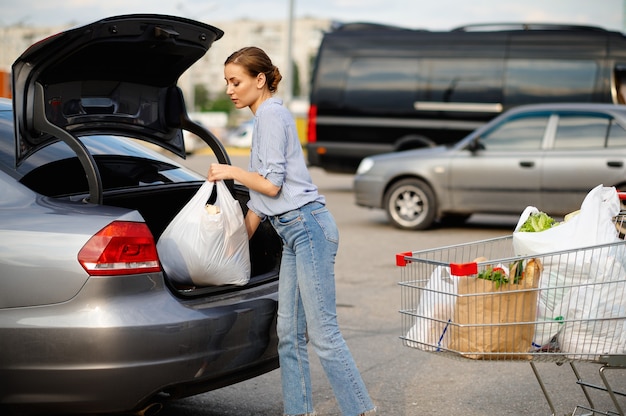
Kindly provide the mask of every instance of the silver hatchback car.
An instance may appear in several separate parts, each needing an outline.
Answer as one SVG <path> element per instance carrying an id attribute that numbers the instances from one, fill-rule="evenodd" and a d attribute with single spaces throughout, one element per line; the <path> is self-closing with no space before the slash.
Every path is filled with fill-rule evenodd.
<path id="1" fill-rule="evenodd" d="M 218 162 L 231 162 L 216 136 L 189 119 L 177 79 L 224 34 L 214 27 L 187 19 L 156 15 L 130 15 L 109 18 L 61 33 L 32 46 L 13 63 L 13 102 L 0 99 L 0 414 L 70 414 L 126 412 L 156 408 L 161 402 L 216 389 L 278 368 L 276 327 L 278 275 L 282 242 L 269 226 L 262 226 L 250 242 L 252 276 L 246 286 L 180 287 L 168 280 L 160 263 L 155 243 L 167 225 L 204 182 L 204 177 L 188 170 L 167 156 L 139 143 L 143 140 L 185 158 L 183 130 L 192 131 L 213 149 Z M 229 188 L 245 212 L 248 190 L 230 182 Z"/>
<path id="2" fill-rule="evenodd" d="M 601 104 L 543 104 L 516 107 L 496 118 L 451 147 L 434 147 L 367 157 L 361 162 L 354 179 L 356 204 L 365 207 L 384 209 L 391 224 L 401 229 L 422 230 L 431 227 L 436 220 L 458 225 L 475 213 L 520 214 L 526 206 L 534 206 L 553 216 L 561 216 L 578 209 L 586 194 L 597 185 L 614 186 L 619 190 L 626 190 L 626 106 Z"/>

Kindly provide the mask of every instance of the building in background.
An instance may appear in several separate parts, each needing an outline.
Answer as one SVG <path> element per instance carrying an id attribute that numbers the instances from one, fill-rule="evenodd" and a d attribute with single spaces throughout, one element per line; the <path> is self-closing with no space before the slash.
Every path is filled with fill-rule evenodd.
<path id="1" fill-rule="evenodd" d="M 256 46 L 265 50 L 284 76 L 289 73 L 287 65 L 289 22 L 285 20 L 261 21 L 245 19 L 229 21 L 204 21 L 225 31 L 223 38 L 213 44 L 209 52 L 181 76 L 178 83 L 184 94 L 189 113 L 196 113 L 195 103 L 195 91 L 198 86 L 203 87 L 213 99 L 225 93 L 225 82 L 223 72 L 223 63 L 232 52 L 245 46 Z M 301 141 L 306 140 L 306 120 L 312 68 L 324 31 L 329 31 L 333 22 L 327 19 L 299 18 L 292 22 L 292 48 L 291 55 L 294 67 L 291 72 L 294 94 L 283 95 L 289 83 L 285 82 L 281 83 L 277 96 L 289 99 L 289 107 L 295 116 Z M 0 85 L 0 96 L 10 98 L 10 67 L 19 55 L 31 45 L 53 34 L 69 29 L 71 25 L 50 27 L 34 27 L 20 24 L 0 27 L 0 82 L 7 81 Z M 233 126 L 241 124 L 251 117 L 250 111 L 235 111 L 227 124 Z"/>
<path id="2" fill-rule="evenodd" d="M 288 20 L 265 21 L 245 20 L 205 22 L 219 28 L 225 32 L 224 37 L 213 45 L 210 51 L 180 78 L 179 84 L 185 95 L 190 112 L 195 110 L 191 104 L 193 102 L 194 86 L 203 85 L 211 95 L 225 92 L 225 83 L 223 75 L 223 63 L 232 52 L 244 46 L 257 46 L 265 50 L 284 75 L 287 67 L 286 59 L 288 44 Z M 300 18 L 294 20 L 293 29 L 292 57 L 297 73 L 298 86 L 294 88 L 300 92 L 299 96 L 308 97 L 311 68 L 324 32 L 330 29 L 333 21 L 326 19 Z M 71 26 L 43 27 L 33 27 L 21 24 L 0 27 L 0 40 L 2 44 L 0 51 L 0 69 L 10 70 L 11 65 L 24 50 L 41 39 L 69 28 Z"/>

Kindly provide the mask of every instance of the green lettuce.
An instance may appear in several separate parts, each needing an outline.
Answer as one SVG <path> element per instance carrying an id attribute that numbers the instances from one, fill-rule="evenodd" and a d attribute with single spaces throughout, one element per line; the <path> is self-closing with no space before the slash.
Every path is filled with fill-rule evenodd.
<path id="1" fill-rule="evenodd" d="M 524 232 L 538 232 L 546 230 L 552 227 L 557 224 L 555 220 L 546 214 L 542 212 L 538 212 L 536 213 L 532 213 L 519 229 L 519 231 Z"/>

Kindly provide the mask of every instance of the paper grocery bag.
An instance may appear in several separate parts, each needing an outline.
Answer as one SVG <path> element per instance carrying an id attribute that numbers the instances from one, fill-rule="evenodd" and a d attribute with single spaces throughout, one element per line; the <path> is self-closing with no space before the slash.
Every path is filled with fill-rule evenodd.
<path id="1" fill-rule="evenodd" d="M 450 329 L 450 349 L 460 353 L 467 358 L 497 360 L 530 359 L 529 354 L 516 354 L 529 352 L 532 348 L 537 307 L 537 291 L 532 288 L 539 282 L 521 282 L 520 284 L 504 283 L 497 286 L 496 282 L 470 276 L 462 276 L 458 282 L 458 295 L 454 312 L 454 324 Z"/>

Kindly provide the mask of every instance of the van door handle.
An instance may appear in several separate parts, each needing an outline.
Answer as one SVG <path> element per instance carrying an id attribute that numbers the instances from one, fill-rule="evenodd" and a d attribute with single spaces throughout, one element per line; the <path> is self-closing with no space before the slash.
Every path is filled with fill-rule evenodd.
<path id="1" fill-rule="evenodd" d="M 624 165 L 622 161 L 608 161 L 607 164 L 608 167 L 612 167 L 619 168 L 623 167 L 623 165 Z"/>
<path id="2" fill-rule="evenodd" d="M 534 167 L 534 162 L 532 161 L 522 161 L 519 163 L 521 167 L 527 168 L 531 168 Z"/>

